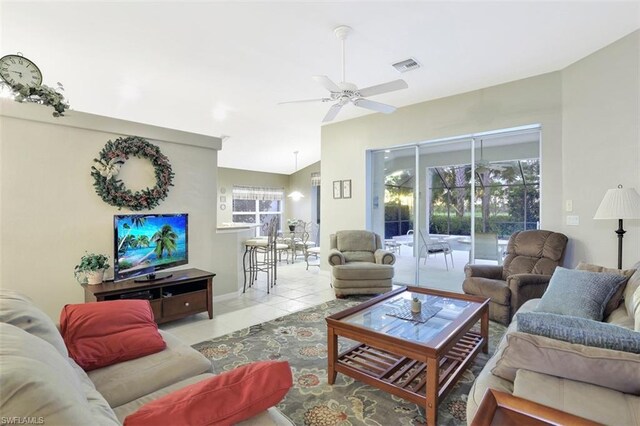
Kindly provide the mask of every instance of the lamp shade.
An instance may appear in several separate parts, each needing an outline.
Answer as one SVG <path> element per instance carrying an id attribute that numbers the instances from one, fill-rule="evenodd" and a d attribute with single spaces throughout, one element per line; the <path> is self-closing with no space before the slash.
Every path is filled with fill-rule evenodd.
<path id="1" fill-rule="evenodd" d="M 594 219 L 635 219 L 640 218 L 640 196 L 634 188 L 623 188 L 620 186 L 615 189 L 609 189 L 606 193 L 595 214 Z"/>

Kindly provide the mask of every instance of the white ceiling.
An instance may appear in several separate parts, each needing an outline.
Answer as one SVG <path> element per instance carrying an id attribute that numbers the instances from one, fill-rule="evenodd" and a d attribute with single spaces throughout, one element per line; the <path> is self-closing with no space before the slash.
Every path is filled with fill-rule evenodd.
<path id="1" fill-rule="evenodd" d="M 403 2 L 399 1 L 373 2 L 172 2 L 40 2 L 1 2 L 1 54 L 21 52 L 39 65 L 47 85 L 63 82 L 72 109 L 215 136 L 230 135 L 219 156 L 219 166 L 289 174 L 294 172 L 294 151 L 298 151 L 298 169 L 320 160 L 320 126 L 328 103 L 276 105 L 282 101 L 326 96 L 325 90 L 314 83 L 311 76 L 325 73 L 337 83 L 340 79 L 340 44 L 331 30 L 342 23 L 355 29 L 347 41 L 347 79 L 361 88 L 399 78 L 407 80 L 409 89 L 371 98 L 377 101 L 403 106 L 557 70 L 605 46 L 640 27 L 640 1 L 562 2 Z M 416 58 L 423 68 L 399 75 L 390 64 L 410 57 Z M 348 104 L 339 115 L 336 121 L 371 113 Z"/>

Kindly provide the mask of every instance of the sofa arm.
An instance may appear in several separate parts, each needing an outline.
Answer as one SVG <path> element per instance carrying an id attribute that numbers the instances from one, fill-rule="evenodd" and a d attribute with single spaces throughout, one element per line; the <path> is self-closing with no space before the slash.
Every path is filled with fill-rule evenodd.
<path id="1" fill-rule="evenodd" d="M 475 277 L 491 279 L 495 279 L 502 280 L 503 267 L 495 265 L 478 265 L 468 264 L 464 266 L 465 277 L 468 278 Z"/>
<path id="2" fill-rule="evenodd" d="M 395 254 L 392 253 L 392 252 L 381 249 L 377 249 L 374 253 L 375 262 L 378 264 L 385 264 L 392 265 L 395 263 L 396 259 Z"/>
<path id="3" fill-rule="evenodd" d="M 542 296 L 546 290 L 551 277 L 550 275 L 528 274 L 515 274 L 507 277 L 507 285 L 511 292 L 511 312 L 514 313 L 528 300 L 542 297 Z"/>
<path id="4" fill-rule="evenodd" d="M 347 262 L 344 256 L 339 250 L 335 249 L 330 249 L 330 251 L 328 257 L 328 263 L 332 266 L 343 265 Z"/>

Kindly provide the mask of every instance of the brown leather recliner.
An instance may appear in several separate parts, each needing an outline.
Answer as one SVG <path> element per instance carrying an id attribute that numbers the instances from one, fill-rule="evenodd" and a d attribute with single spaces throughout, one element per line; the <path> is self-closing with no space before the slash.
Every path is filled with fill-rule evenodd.
<path id="1" fill-rule="evenodd" d="M 542 230 L 519 231 L 510 236 L 507 248 L 507 255 L 502 265 L 473 265 L 469 264 L 465 266 L 465 279 L 463 283 L 463 289 L 464 293 L 490 298 L 489 311 L 490 319 L 508 325 L 516 311 L 528 300 L 541 297 L 545 291 L 556 267 L 561 264 L 568 239 L 564 234 Z"/>

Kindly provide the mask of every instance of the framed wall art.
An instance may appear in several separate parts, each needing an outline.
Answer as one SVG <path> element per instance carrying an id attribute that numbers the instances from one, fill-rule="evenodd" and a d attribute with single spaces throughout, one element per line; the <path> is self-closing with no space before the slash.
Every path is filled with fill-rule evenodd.
<path id="1" fill-rule="evenodd" d="M 338 199 L 342 198 L 342 181 L 338 181 L 333 181 L 333 197 L 334 199 Z"/>
<path id="2" fill-rule="evenodd" d="M 351 198 L 351 180 L 343 180 L 342 183 L 342 198 Z"/>

